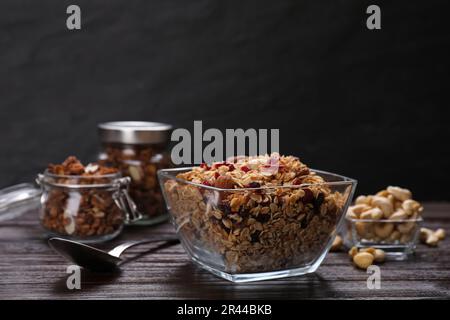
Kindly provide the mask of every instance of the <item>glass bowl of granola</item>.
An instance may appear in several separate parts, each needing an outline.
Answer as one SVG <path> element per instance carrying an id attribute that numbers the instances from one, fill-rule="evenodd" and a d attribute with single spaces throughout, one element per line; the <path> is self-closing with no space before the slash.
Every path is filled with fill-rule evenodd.
<path id="1" fill-rule="evenodd" d="M 210 166 L 203 164 L 198 167 L 159 170 L 158 174 L 167 206 L 178 235 L 187 253 L 193 261 L 214 274 L 234 282 L 241 282 L 270 279 L 300 275 L 313 272 L 317 269 L 327 254 L 353 195 L 356 184 L 355 180 L 336 174 L 310 169 L 297 158 L 292 156 L 280 156 L 274 153 L 270 155 L 246 157 L 237 157 L 231 161 L 214 163 Z"/>

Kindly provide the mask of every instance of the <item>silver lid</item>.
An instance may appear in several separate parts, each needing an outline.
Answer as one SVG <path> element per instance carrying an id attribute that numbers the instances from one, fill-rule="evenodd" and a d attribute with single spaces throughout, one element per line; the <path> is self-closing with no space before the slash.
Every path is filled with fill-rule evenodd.
<path id="1" fill-rule="evenodd" d="M 172 126 L 168 124 L 154 122 L 136 121 L 119 121 L 115 122 L 110 122 L 100 123 L 98 126 L 99 135 L 101 142 L 132 144 L 156 144 L 167 143 L 170 139 L 170 133 L 172 129 Z"/>

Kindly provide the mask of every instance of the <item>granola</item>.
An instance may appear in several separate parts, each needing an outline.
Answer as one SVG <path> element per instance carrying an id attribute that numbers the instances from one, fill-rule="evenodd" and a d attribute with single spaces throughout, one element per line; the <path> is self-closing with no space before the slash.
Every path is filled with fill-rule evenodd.
<path id="1" fill-rule="evenodd" d="M 166 211 L 164 206 L 164 202 L 156 174 L 158 169 L 167 168 L 172 166 L 170 159 L 163 151 L 163 149 L 159 146 L 135 145 L 131 146 L 109 143 L 104 145 L 104 151 L 100 163 L 107 166 L 112 166 L 119 169 L 123 176 L 128 176 L 132 179 L 129 189 L 129 193 L 136 204 L 139 211 L 147 218 L 152 218 L 165 215 Z"/>
<path id="2" fill-rule="evenodd" d="M 41 213 L 41 223 L 49 231 L 63 235 L 81 237 L 102 236 L 117 233 L 123 224 L 123 212 L 115 203 L 113 197 L 114 191 L 109 188 L 88 187 L 91 185 L 105 184 L 111 181 L 111 176 L 117 177 L 118 173 L 117 169 L 101 166 L 97 164 L 91 164 L 84 166 L 76 157 L 70 156 L 61 164 L 50 164 L 45 175 L 43 205 Z M 87 185 L 87 187 L 76 189 L 70 188 L 72 184 Z"/>
<path id="3" fill-rule="evenodd" d="M 342 214 L 346 199 L 344 195 L 330 187 L 321 176 L 312 171 L 295 156 L 282 156 L 274 153 L 266 156 L 238 157 L 226 162 L 218 162 L 211 165 L 203 164 L 187 172 L 178 174 L 177 179 L 167 180 L 164 184 L 165 194 L 179 232 L 185 240 L 206 249 L 212 262 L 219 255 L 227 272 L 240 273 L 263 272 L 293 268 L 313 262 L 329 243 Z M 191 253 L 196 259 L 196 252 Z"/>

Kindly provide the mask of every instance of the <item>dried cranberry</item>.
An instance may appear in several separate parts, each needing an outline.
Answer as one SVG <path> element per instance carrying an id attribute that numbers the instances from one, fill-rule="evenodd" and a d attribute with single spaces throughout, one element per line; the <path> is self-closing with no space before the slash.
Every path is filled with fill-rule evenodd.
<path id="1" fill-rule="evenodd" d="M 293 185 L 300 185 L 302 183 L 302 179 L 298 178 L 295 178 L 292 182 Z"/>
<path id="2" fill-rule="evenodd" d="M 305 194 L 301 200 L 304 204 L 311 203 L 314 201 L 314 195 L 312 191 L 310 189 L 306 188 L 302 190 L 306 193 Z"/>
<path id="3" fill-rule="evenodd" d="M 200 166 L 200 168 L 204 168 L 206 170 L 210 170 L 210 167 L 205 163 L 201 163 Z"/>
<path id="4" fill-rule="evenodd" d="M 212 184 L 208 181 L 203 181 L 202 184 L 206 186 L 212 186 Z"/>
<path id="5" fill-rule="evenodd" d="M 214 175 L 215 179 L 216 179 L 221 175 L 217 172 L 215 172 Z"/>
<path id="6" fill-rule="evenodd" d="M 222 163 L 217 163 L 213 165 L 214 169 L 216 169 L 222 166 L 226 166 L 230 169 L 228 170 L 231 171 L 235 170 L 235 168 L 233 164 L 225 162 L 220 162 Z"/>
<path id="7" fill-rule="evenodd" d="M 242 172 L 243 171 L 246 173 L 250 171 L 251 169 L 246 166 L 243 166 L 240 168 Z"/>

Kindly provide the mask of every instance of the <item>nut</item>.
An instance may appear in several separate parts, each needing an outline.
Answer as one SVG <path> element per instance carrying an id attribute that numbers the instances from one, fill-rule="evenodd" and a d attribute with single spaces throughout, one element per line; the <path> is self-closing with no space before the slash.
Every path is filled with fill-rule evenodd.
<path id="1" fill-rule="evenodd" d="M 389 218 L 390 216 L 393 212 L 393 206 L 390 200 L 384 197 L 378 196 L 374 196 L 371 204 L 381 209 L 385 218 Z"/>
<path id="2" fill-rule="evenodd" d="M 374 261 L 374 256 L 371 254 L 367 252 L 360 252 L 353 256 L 353 261 L 358 268 L 363 269 L 367 269 Z"/>
<path id="3" fill-rule="evenodd" d="M 440 228 L 435 231 L 432 230 L 428 228 L 421 228 L 420 231 L 420 238 L 421 242 L 430 246 L 437 246 L 440 240 L 443 240 L 445 237 L 445 230 L 441 228 Z"/>
<path id="4" fill-rule="evenodd" d="M 406 213 L 403 209 L 397 209 L 389 218 L 389 220 L 403 220 L 407 218 L 409 216 Z"/>
<path id="5" fill-rule="evenodd" d="M 405 213 L 409 216 L 414 215 L 412 214 L 420 212 L 421 208 L 422 208 L 420 204 L 416 201 L 411 199 L 407 199 L 402 203 L 402 207 Z"/>
<path id="6" fill-rule="evenodd" d="M 382 218 L 383 216 L 383 212 L 381 209 L 376 207 L 363 212 L 360 216 L 361 219 L 375 219 L 377 220 Z"/>
<path id="7" fill-rule="evenodd" d="M 384 222 L 379 222 L 381 223 L 376 223 L 374 227 L 374 231 L 377 236 L 383 239 L 388 238 L 391 234 L 394 228 L 394 226 L 392 223 Z"/>
<path id="8" fill-rule="evenodd" d="M 409 222 L 399 224 L 396 226 L 398 231 L 399 231 L 403 234 L 409 234 L 414 227 L 417 226 L 417 223 L 413 221 Z"/>
<path id="9" fill-rule="evenodd" d="M 358 253 L 358 249 L 357 247 L 353 247 L 349 250 L 348 255 L 352 258 Z"/>
<path id="10" fill-rule="evenodd" d="M 426 228 L 422 227 L 420 230 L 420 240 L 425 243 L 427 238 L 432 234 L 433 234 L 433 230 Z"/>
<path id="11" fill-rule="evenodd" d="M 331 251 L 336 252 L 334 251 L 339 251 L 341 250 L 343 245 L 343 241 L 341 237 L 338 234 L 335 238 L 331 247 L 330 250 Z"/>
<path id="12" fill-rule="evenodd" d="M 374 257 L 375 255 L 375 251 L 376 249 L 372 247 L 367 247 L 369 248 L 362 248 L 358 251 L 361 252 L 366 252 L 372 254 Z"/>
<path id="13" fill-rule="evenodd" d="M 394 230 L 388 238 L 391 242 L 395 242 L 395 241 L 400 239 L 401 238 L 401 234 L 398 230 Z"/>
<path id="14" fill-rule="evenodd" d="M 439 240 L 444 240 L 446 235 L 446 233 L 444 229 L 440 228 L 436 230 L 435 233 L 434 233 Z"/>
<path id="15" fill-rule="evenodd" d="M 430 246 L 437 246 L 439 241 L 439 238 L 433 233 L 431 234 L 430 234 L 426 240 L 426 244 Z"/>
<path id="16" fill-rule="evenodd" d="M 375 249 L 374 256 L 375 263 L 376 262 L 380 263 L 383 262 L 385 259 L 385 252 L 383 250 L 379 249 Z"/>
<path id="17" fill-rule="evenodd" d="M 368 196 L 360 195 L 362 196 L 358 196 L 355 201 L 355 204 L 363 204 L 370 205 L 372 200 L 372 196 Z"/>
<path id="18" fill-rule="evenodd" d="M 407 189 L 402 188 L 395 186 L 389 186 L 387 189 L 387 191 L 399 200 L 404 201 L 410 199 L 411 199 L 412 195 L 411 191 Z"/>

